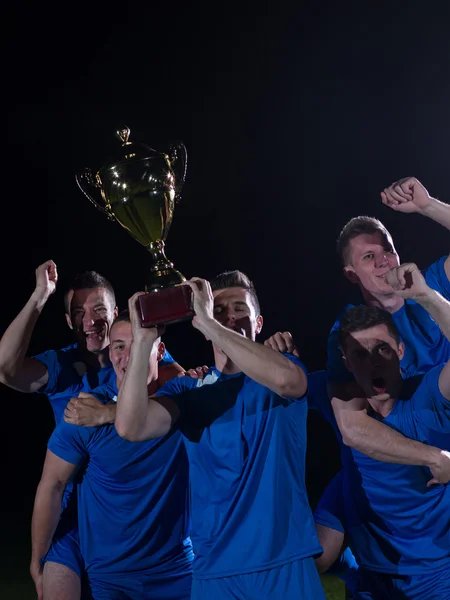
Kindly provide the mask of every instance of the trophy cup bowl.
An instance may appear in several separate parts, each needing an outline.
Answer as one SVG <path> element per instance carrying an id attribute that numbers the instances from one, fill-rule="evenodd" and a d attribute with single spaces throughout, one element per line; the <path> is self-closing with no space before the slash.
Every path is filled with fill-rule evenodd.
<path id="1" fill-rule="evenodd" d="M 146 294 L 139 297 L 139 303 L 142 327 L 170 324 L 190 318 L 194 315 L 192 299 L 192 291 L 189 286 L 182 284 L 186 279 L 165 256 L 165 243 L 173 218 L 175 203 L 180 197 L 180 192 L 185 180 L 187 160 L 186 148 L 182 142 L 172 144 L 167 154 L 158 152 L 146 145 L 129 141 L 130 130 L 125 127 L 116 132 L 122 143 L 120 155 L 112 163 L 102 167 L 95 173 L 87 167 L 76 175 L 77 184 L 90 201 L 109 218 L 117 222 L 128 231 L 130 235 L 148 250 L 151 256 L 151 265 L 145 284 Z"/>

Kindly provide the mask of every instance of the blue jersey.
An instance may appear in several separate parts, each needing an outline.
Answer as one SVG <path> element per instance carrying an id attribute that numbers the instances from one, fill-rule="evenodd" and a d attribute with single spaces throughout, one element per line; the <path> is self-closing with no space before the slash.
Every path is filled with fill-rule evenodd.
<path id="1" fill-rule="evenodd" d="M 402 307 L 392 315 L 401 337 L 405 345 L 405 355 L 401 362 L 402 375 L 405 379 L 426 373 L 432 368 L 447 361 L 450 357 L 450 343 L 444 335 L 439 327 L 426 310 L 415 301 L 407 299 Z M 353 377 L 343 364 L 342 357 L 338 342 L 338 333 L 341 314 L 331 329 L 328 340 L 328 351 L 327 370 L 331 381 L 338 383 L 352 381 Z M 444 264 L 448 257 L 443 257 L 422 272 L 429 287 L 436 290 L 446 299 L 450 301 L 450 283 L 445 271 Z M 346 310 L 354 305 L 347 305 Z"/>
<path id="2" fill-rule="evenodd" d="M 113 425 L 94 427 L 73 426 L 61 420 L 49 440 L 48 447 L 55 455 L 81 469 L 76 486 L 78 501 L 78 526 L 81 551 L 88 576 L 102 577 L 112 573 L 133 573 L 150 570 L 155 574 L 163 574 L 167 570 L 173 574 L 175 565 L 180 575 L 191 570 L 192 552 L 189 536 L 188 495 L 188 463 L 181 434 L 176 430 L 157 440 L 133 443 L 119 437 Z"/>
<path id="3" fill-rule="evenodd" d="M 33 356 L 47 367 L 48 373 L 48 383 L 37 392 L 47 395 L 53 410 L 56 424 L 60 421 L 63 416 L 65 408 L 72 397 L 76 397 L 82 391 L 88 392 L 111 381 L 115 381 L 115 374 L 111 363 L 104 368 L 94 367 L 85 363 L 83 357 L 76 344 L 59 350 L 52 350 Z M 169 364 L 175 362 L 167 350 L 160 364 Z"/>
<path id="4" fill-rule="evenodd" d="M 450 569 L 450 486 L 437 485 L 428 488 L 426 484 L 432 476 L 428 468 L 380 462 L 346 446 L 343 453 L 342 502 L 338 503 L 343 514 L 343 522 L 349 537 L 349 542 L 359 564 L 371 570 L 385 573 L 409 575 L 421 575 L 440 568 Z M 409 401 L 397 400 L 390 414 L 382 422 L 412 439 L 433 445 L 438 442 L 441 448 L 450 450 L 450 401 L 446 400 L 439 391 L 438 380 L 443 365 L 432 369 L 423 379 L 422 383 Z"/>
<path id="5" fill-rule="evenodd" d="M 184 436 L 190 465 L 192 536 L 195 557 L 193 569 L 193 578 L 208 579 L 261 571 L 321 553 L 322 549 L 318 541 L 305 487 L 305 467 L 307 400 L 283 399 L 266 387 L 254 381 L 242 373 L 230 375 L 223 374 L 213 366 L 201 382 L 187 377 L 170 380 L 156 394 L 171 398 L 177 403 L 181 413 L 179 425 Z M 289 359 L 302 366 L 298 359 L 289 355 Z"/>

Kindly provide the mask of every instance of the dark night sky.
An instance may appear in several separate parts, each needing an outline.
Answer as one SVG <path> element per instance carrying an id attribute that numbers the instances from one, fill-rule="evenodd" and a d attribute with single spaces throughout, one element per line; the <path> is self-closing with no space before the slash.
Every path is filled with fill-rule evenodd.
<path id="1" fill-rule="evenodd" d="M 58 264 L 62 284 L 80 270 L 97 269 L 113 282 L 122 308 L 131 294 L 144 285 L 147 254 L 126 232 L 94 209 L 77 188 L 73 174 L 83 166 L 100 167 L 119 144 L 113 134 L 119 124 L 128 123 L 134 140 L 142 140 L 161 150 L 168 140 L 183 139 L 188 149 L 188 176 L 167 243 L 167 254 L 186 276 L 209 277 L 226 268 L 240 268 L 256 282 L 265 318 L 265 334 L 289 328 L 298 341 L 304 361 L 312 371 L 325 365 L 327 333 L 336 315 L 354 291 L 343 280 L 335 250 L 335 239 L 344 223 L 357 214 L 377 215 L 392 232 L 401 256 L 423 267 L 448 251 L 448 232 L 420 217 L 394 213 L 380 203 L 379 191 L 401 176 L 416 175 L 434 195 L 450 202 L 448 167 L 450 119 L 450 10 L 445 2 L 427 9 L 424 2 L 378 3 L 288 2 L 250 4 L 156 2 L 124 3 L 96 9 L 78 4 L 45 7 L 39 4 L 9 8 L 3 59 L 3 151 L 1 255 L 3 259 L 1 333 L 20 309 L 34 288 L 34 268 L 50 257 Z M 6 473 L 2 504 L 8 520 L 12 511 L 27 523 L 52 421 L 50 410 L 44 397 L 15 394 L 2 386 L 2 467 Z M 310 422 L 309 479 L 321 487 L 338 465 L 331 431 L 314 418 Z M 49 302 L 33 336 L 31 352 L 65 345 L 72 339 L 64 322 L 61 288 Z M 169 330 L 165 339 L 170 351 L 185 367 L 212 361 L 199 333 L 184 323 Z"/>

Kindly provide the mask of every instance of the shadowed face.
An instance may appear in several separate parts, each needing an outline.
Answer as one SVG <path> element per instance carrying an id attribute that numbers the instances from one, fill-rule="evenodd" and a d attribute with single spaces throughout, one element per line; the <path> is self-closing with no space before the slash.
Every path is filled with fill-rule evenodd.
<path id="1" fill-rule="evenodd" d="M 257 334 L 259 334 L 262 328 L 262 316 L 256 314 L 254 303 L 251 295 L 246 289 L 239 287 L 232 287 L 219 290 L 213 291 L 214 303 L 214 317 L 221 325 L 238 333 L 254 341 Z"/>
<path id="2" fill-rule="evenodd" d="M 400 362 L 404 354 L 404 343 L 398 343 L 392 336 L 385 324 L 380 324 L 364 330 L 347 334 L 344 352 L 344 357 L 347 368 L 352 372 L 356 380 L 365 392 L 368 398 L 375 398 L 379 400 L 384 400 L 397 397 L 402 384 L 402 378 L 400 370 Z"/>

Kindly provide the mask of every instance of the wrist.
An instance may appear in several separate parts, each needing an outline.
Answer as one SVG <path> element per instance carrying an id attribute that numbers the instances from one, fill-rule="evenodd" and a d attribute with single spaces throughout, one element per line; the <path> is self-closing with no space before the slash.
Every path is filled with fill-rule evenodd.
<path id="1" fill-rule="evenodd" d="M 439 467 L 441 463 L 442 459 L 442 454 L 440 449 L 436 447 L 424 445 L 427 454 L 425 458 L 426 460 L 425 464 L 432 470 Z"/>
<path id="2" fill-rule="evenodd" d="M 37 309 L 42 309 L 43 307 L 46 303 L 50 295 L 46 290 L 38 286 L 39 287 L 36 287 L 31 297 L 32 302 L 34 303 Z"/>
<path id="3" fill-rule="evenodd" d="M 425 206 L 419 209 L 418 213 L 419 212 L 423 215 L 432 218 L 435 210 L 440 203 L 440 201 L 435 198 L 431 197 L 429 199 L 429 203 Z"/>
<path id="4" fill-rule="evenodd" d="M 116 404 L 115 402 L 113 403 L 109 403 L 105 405 L 104 406 L 105 410 L 103 412 L 104 417 L 103 420 L 103 424 L 110 424 L 115 422 L 116 410 Z"/>
<path id="5" fill-rule="evenodd" d="M 429 307 L 439 297 L 438 292 L 427 286 L 427 288 L 422 292 L 415 295 L 410 298 L 419 303 L 425 308 Z"/>

